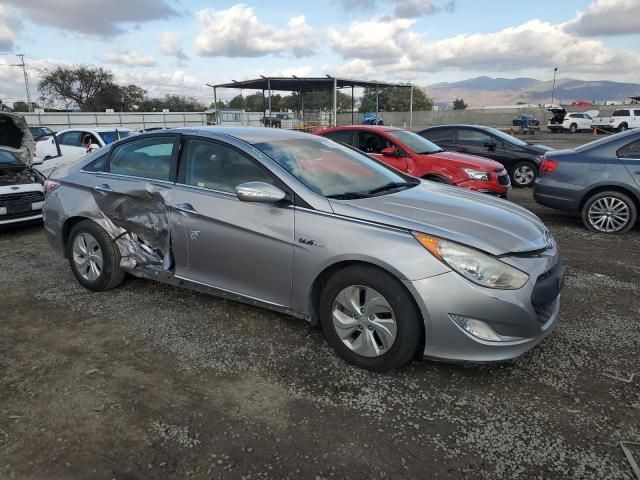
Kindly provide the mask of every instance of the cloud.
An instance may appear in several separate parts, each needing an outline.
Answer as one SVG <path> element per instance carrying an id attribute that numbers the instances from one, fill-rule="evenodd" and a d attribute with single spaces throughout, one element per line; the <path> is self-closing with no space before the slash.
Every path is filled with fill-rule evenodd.
<path id="1" fill-rule="evenodd" d="M 640 24 L 639 20 L 640 12 L 640 0 L 596 0 L 590 4 L 586 12 L 579 12 L 575 19 L 565 24 L 564 28 L 567 32 L 582 36 L 614 36 L 640 33 Z"/>
<path id="2" fill-rule="evenodd" d="M 38 24 L 89 35 L 94 35 L 108 37 L 125 33 L 124 24 L 136 24 L 154 20 L 169 18 L 178 14 L 168 5 L 166 0 L 111 0 L 107 3 L 103 0 L 61 0 L 54 2 L 50 0 L 2 0 L 7 4 L 11 4 L 22 11 L 32 21 Z"/>
<path id="3" fill-rule="evenodd" d="M 6 6 L 0 4 L 0 50 L 9 51 L 13 49 L 14 45 L 14 41 L 18 33 L 22 27 L 22 23 L 18 17 Z"/>
<path id="4" fill-rule="evenodd" d="M 160 52 L 164 55 L 174 57 L 177 61 L 181 62 L 185 62 L 189 60 L 189 57 L 185 54 L 180 41 L 176 35 L 171 32 L 163 32 L 159 40 L 159 46 Z"/>
<path id="5" fill-rule="evenodd" d="M 589 76 L 605 74 L 610 77 L 633 77 L 640 68 L 640 54 L 624 51 L 615 51 L 607 47 L 599 40 L 581 38 L 566 32 L 562 26 L 536 20 L 491 33 L 465 34 L 430 42 L 421 34 L 411 30 L 413 20 L 385 18 L 375 20 L 351 23 L 345 30 L 330 29 L 328 36 L 330 46 L 350 62 L 361 60 L 359 66 L 364 72 L 369 67 L 376 68 L 378 72 L 385 72 L 386 76 L 403 75 L 407 72 L 426 72 L 446 70 L 504 72 L 516 72 L 524 70 L 546 70 L 556 66 L 561 67 L 564 74 L 577 73 Z"/>
<path id="6" fill-rule="evenodd" d="M 296 57 L 308 56 L 314 52 L 314 30 L 307 24 L 304 16 L 298 16 L 290 19 L 286 29 L 280 29 L 263 23 L 253 12 L 253 8 L 245 4 L 237 4 L 225 10 L 204 9 L 196 12 L 196 18 L 200 22 L 202 29 L 194 41 L 194 47 L 198 54 L 205 56 L 247 57 L 256 57 L 271 54 L 279 54 L 290 52 Z"/>
<path id="7" fill-rule="evenodd" d="M 376 0 L 335 0 L 340 4 L 344 10 L 348 11 L 368 9 L 373 9 L 376 5 Z"/>
<path id="8" fill-rule="evenodd" d="M 183 70 L 178 70 L 171 72 L 151 71 L 137 72 L 132 72 L 128 70 L 114 70 L 114 76 L 117 83 L 124 84 L 135 84 L 145 89 L 150 97 L 162 96 L 166 94 L 173 94 L 199 96 L 203 96 L 208 92 L 204 81 L 187 74 Z"/>
<path id="9" fill-rule="evenodd" d="M 442 6 L 434 4 L 433 0 L 395 0 L 394 16 L 398 18 L 416 18 L 427 15 L 432 15 L 443 11 L 452 12 L 455 8 L 455 0 L 449 0 Z"/>
<path id="10" fill-rule="evenodd" d="M 131 66 L 152 66 L 156 65 L 156 61 L 154 57 L 132 50 L 124 50 L 120 51 L 107 53 L 103 58 L 105 62 L 113 64 L 119 64 Z"/>

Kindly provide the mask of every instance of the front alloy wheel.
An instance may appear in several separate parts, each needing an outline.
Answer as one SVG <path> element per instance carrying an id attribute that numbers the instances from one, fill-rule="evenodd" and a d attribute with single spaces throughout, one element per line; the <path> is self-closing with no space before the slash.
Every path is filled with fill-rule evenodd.
<path id="1" fill-rule="evenodd" d="M 526 162 L 520 162 L 514 166 L 512 177 L 512 181 L 515 187 L 528 187 L 532 185 L 536 177 L 536 172 L 533 166 Z"/>
<path id="2" fill-rule="evenodd" d="M 395 342 L 397 333 L 397 326 L 393 309 L 383 295 L 369 287 L 356 285 L 344 288 L 338 295 L 333 304 L 332 313 L 333 325 L 337 334 L 345 345 L 356 354 L 368 357 L 377 357 L 387 352 Z"/>
<path id="3" fill-rule="evenodd" d="M 592 197 L 585 205 L 583 209 L 583 221 L 588 229 L 592 231 L 613 234 L 617 234 L 626 232 L 634 225 L 636 218 L 636 209 L 635 205 L 631 199 L 622 193 L 613 192 L 603 192 Z"/>

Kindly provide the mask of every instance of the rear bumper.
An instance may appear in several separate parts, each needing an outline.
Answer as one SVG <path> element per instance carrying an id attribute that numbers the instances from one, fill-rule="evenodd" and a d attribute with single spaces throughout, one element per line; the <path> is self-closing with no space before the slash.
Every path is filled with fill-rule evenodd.
<path id="1" fill-rule="evenodd" d="M 585 187 L 580 185 L 575 185 L 556 181 L 544 176 L 536 179 L 533 192 L 534 200 L 541 205 L 560 210 L 574 212 L 579 212 L 580 203 L 585 193 Z"/>

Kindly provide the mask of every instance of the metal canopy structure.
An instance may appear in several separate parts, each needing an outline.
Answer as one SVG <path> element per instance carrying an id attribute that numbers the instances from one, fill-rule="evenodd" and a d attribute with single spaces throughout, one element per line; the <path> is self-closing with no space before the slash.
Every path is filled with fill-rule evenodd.
<path id="1" fill-rule="evenodd" d="M 322 77 L 262 77 L 255 79 L 214 85 L 206 84 L 213 89 L 216 120 L 218 123 L 217 106 L 217 92 L 219 88 L 242 89 L 261 90 L 268 93 L 268 110 L 271 117 L 271 91 L 285 91 L 296 92 L 300 94 L 317 91 L 333 91 L 332 120 L 332 126 L 337 126 L 337 90 L 351 87 L 351 109 L 352 123 L 354 123 L 354 88 L 376 88 L 376 114 L 380 113 L 378 101 L 379 88 L 386 88 L 395 87 L 406 88 L 410 90 L 409 114 L 409 129 L 412 125 L 413 101 L 413 85 L 378 81 L 355 80 L 328 76 Z M 304 120 L 304 102 L 302 102 L 301 109 Z"/>

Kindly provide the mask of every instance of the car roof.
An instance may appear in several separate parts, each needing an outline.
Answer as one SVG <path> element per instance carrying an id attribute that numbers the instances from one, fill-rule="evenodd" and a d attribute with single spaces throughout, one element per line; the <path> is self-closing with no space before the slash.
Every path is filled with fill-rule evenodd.
<path id="1" fill-rule="evenodd" d="M 284 129 L 264 127 L 238 127 L 205 126 L 201 127 L 183 127 L 165 130 L 149 132 L 150 135 L 164 134 L 174 132 L 203 136 L 213 137 L 217 134 L 220 134 L 232 137 L 248 143 L 253 144 L 269 141 L 300 139 L 308 139 L 313 136 L 307 133 Z"/>
<path id="2" fill-rule="evenodd" d="M 439 125 L 426 128 L 421 131 L 440 129 L 445 128 L 469 128 L 487 131 L 490 131 L 495 128 L 482 125 L 466 124 L 447 124 L 445 125 Z"/>
<path id="3" fill-rule="evenodd" d="M 381 132 L 403 130 L 403 129 L 395 127 L 388 126 L 368 125 L 350 125 L 346 126 L 331 127 L 317 131 L 320 133 L 332 131 L 338 131 L 343 130 L 347 131 L 352 130 L 363 130 L 375 132 Z"/>

